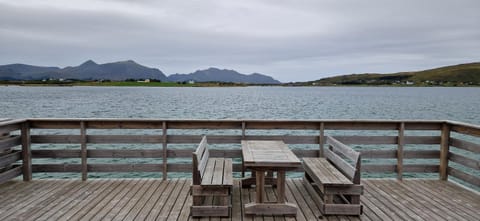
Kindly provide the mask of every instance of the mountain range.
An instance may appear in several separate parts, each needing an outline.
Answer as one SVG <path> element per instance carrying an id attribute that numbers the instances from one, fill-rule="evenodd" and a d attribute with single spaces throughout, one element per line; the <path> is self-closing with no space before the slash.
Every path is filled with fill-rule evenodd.
<path id="1" fill-rule="evenodd" d="M 91 60 L 89 60 L 78 66 L 61 68 L 57 67 L 50 67 L 36 66 L 24 64 L 16 64 L 0 65 L 0 80 L 8 81 L 23 80 L 63 79 L 90 80 L 100 80 L 123 81 L 129 79 L 155 79 L 164 82 L 182 82 L 192 80 L 198 82 L 226 82 L 256 84 L 279 84 L 282 83 L 272 77 L 256 73 L 248 75 L 242 74 L 236 71 L 232 70 L 213 68 L 209 68 L 205 70 L 198 70 L 189 74 L 174 74 L 167 77 L 163 72 L 155 68 L 150 68 L 139 64 L 131 60 L 108 63 L 102 64 L 98 64 Z"/>

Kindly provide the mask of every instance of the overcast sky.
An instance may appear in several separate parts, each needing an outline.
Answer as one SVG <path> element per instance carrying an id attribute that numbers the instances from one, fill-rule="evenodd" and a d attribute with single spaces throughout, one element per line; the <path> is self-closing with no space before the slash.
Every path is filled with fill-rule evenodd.
<path id="1" fill-rule="evenodd" d="M 257 72 L 269 75 L 283 82 L 315 80 L 323 77 L 341 74 L 373 72 L 384 73 L 426 69 L 439 66 L 480 61 L 480 0 L 269 0 L 251 0 L 229 1 L 224 0 L 172 1 L 85 0 L 81 1 L 47 0 L 42 1 L 0 0 L 0 64 L 19 63 L 52 66 L 75 66 L 89 59 L 102 63 L 131 59 L 146 66 L 158 68 L 168 75 L 176 73 L 187 73 L 210 67 L 233 69 L 246 74 Z"/>

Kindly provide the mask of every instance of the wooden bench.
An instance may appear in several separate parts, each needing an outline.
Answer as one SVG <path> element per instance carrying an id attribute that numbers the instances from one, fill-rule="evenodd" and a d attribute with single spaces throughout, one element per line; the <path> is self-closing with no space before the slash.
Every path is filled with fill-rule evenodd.
<path id="1" fill-rule="evenodd" d="M 226 158 L 210 158 L 207 143 L 207 138 L 204 136 L 195 152 L 193 152 L 192 160 L 193 166 L 193 182 L 191 188 L 191 192 L 193 199 L 193 204 L 191 207 L 191 213 L 192 217 L 209 216 L 219 216 L 226 217 L 230 216 L 231 204 L 231 192 L 233 184 L 232 165 L 232 159 Z"/>
<path id="2" fill-rule="evenodd" d="M 361 160 L 360 153 L 352 149 L 348 146 L 331 137 L 327 137 L 326 144 L 324 151 L 324 158 L 303 158 L 303 164 L 305 172 L 304 181 L 307 185 L 307 189 L 319 206 L 323 215 L 328 215 L 332 214 L 343 215 L 358 215 L 362 214 L 362 206 L 360 203 L 360 197 L 363 193 L 363 187 L 360 183 L 360 164 Z"/>

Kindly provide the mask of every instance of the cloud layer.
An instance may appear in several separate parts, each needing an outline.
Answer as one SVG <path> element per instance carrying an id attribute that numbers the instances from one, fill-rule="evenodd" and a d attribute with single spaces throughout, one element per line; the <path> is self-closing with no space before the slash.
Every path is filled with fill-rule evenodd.
<path id="1" fill-rule="evenodd" d="M 313 80 L 337 74 L 372 72 L 391 72 L 424 69 L 444 65 L 477 61 L 480 56 L 480 2 L 476 0 L 403 0 L 371 0 L 367 1 L 347 0 L 296 1 L 276 0 L 215 1 L 211 0 L 183 1 L 111 1 L 104 0 L 64 1 L 58 0 L 36 1 L 0 1 L 0 63 L 24 63 L 61 66 L 76 65 L 90 58 L 100 63 L 132 59 L 142 64 L 158 68 L 169 74 L 190 72 L 212 66 L 235 69 L 244 73 L 258 72 L 270 75 L 284 82 Z"/>

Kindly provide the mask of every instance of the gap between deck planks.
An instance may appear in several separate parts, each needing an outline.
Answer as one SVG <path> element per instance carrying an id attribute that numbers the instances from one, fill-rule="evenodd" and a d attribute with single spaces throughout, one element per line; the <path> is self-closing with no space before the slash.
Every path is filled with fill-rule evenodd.
<path id="1" fill-rule="evenodd" d="M 365 192 L 361 199 L 364 209 L 364 213 L 361 217 L 349 216 L 322 216 L 313 200 L 308 194 L 301 179 L 287 179 L 286 200 L 297 204 L 299 208 L 297 217 L 271 216 L 243 216 L 243 205 L 255 199 L 255 188 L 241 189 L 239 180 L 234 181 L 232 205 L 232 216 L 228 218 L 207 217 L 201 218 L 190 218 L 189 213 L 192 200 L 189 191 L 191 183 L 191 179 L 174 179 L 163 181 L 159 179 L 92 179 L 84 182 L 77 180 L 57 180 L 36 180 L 29 182 L 23 182 L 19 180 L 10 181 L 0 185 L 0 220 L 161 220 L 165 220 L 256 221 L 296 221 L 319 220 L 410 220 L 414 219 L 425 220 L 431 219 L 440 220 L 476 220 L 480 215 L 480 196 L 478 192 L 473 192 L 450 182 L 434 180 L 406 179 L 401 182 L 390 179 L 380 179 L 364 180 Z M 275 202 L 277 195 L 276 190 L 268 186 L 266 192 L 266 200 Z"/>

